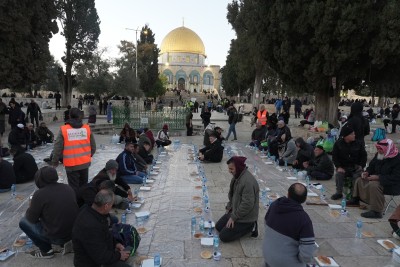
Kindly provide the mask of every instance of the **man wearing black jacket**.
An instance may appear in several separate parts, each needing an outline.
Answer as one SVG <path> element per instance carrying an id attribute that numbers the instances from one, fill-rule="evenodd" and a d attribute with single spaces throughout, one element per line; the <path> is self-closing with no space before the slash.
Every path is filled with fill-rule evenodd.
<path id="1" fill-rule="evenodd" d="M 117 205 L 120 204 L 123 200 L 123 198 L 128 198 L 131 202 L 133 199 L 133 197 L 130 186 L 118 175 L 118 165 L 119 165 L 117 161 L 112 159 L 108 161 L 107 162 L 104 169 L 103 169 L 91 180 L 96 182 L 99 181 L 99 185 L 102 181 L 109 180 L 110 180 L 114 182 L 117 186 L 114 191 L 115 195 L 115 203 L 113 204 Z"/>
<path id="2" fill-rule="evenodd" d="M 13 165 L 14 170 L 16 178 L 16 183 L 18 184 L 27 182 L 33 180 L 34 176 L 38 169 L 37 165 L 35 161 L 35 160 L 31 154 L 26 153 L 24 148 L 16 146 L 11 148 L 10 153 L 13 157 L 14 164 Z"/>
<path id="3" fill-rule="evenodd" d="M 333 163 L 327 154 L 322 146 L 319 145 L 318 144 L 314 150 L 314 159 L 313 159 L 309 161 L 303 162 L 303 165 L 308 174 L 309 175 L 310 175 L 312 179 L 321 180 L 329 180 L 332 178 L 334 171 L 334 167 Z"/>
<path id="4" fill-rule="evenodd" d="M 217 136 L 214 132 L 210 134 L 209 139 L 211 144 L 210 145 L 199 150 L 200 153 L 199 158 L 202 161 L 210 162 L 214 162 L 216 163 L 221 162 L 221 161 L 223 157 L 223 152 L 224 148 L 221 144 L 221 140 L 220 142 L 217 138 Z"/>
<path id="5" fill-rule="evenodd" d="M 350 126 L 346 125 L 341 129 L 341 136 L 338 141 L 336 141 L 333 148 L 332 155 L 333 162 L 336 168 L 336 193 L 330 197 L 333 200 L 337 200 L 343 197 L 343 192 L 344 182 L 346 177 L 350 177 L 352 179 L 352 183 L 354 183 L 355 179 L 361 176 L 361 172 L 366 164 L 367 158 L 367 153 L 364 145 L 362 141 L 356 140 L 355 132 Z"/>
<path id="6" fill-rule="evenodd" d="M 74 267 L 90 267 L 111 266 L 126 267 L 131 265 L 124 262 L 129 256 L 129 251 L 124 251 L 125 247 L 114 239 L 109 229 L 108 215 L 112 208 L 114 201 L 114 193 L 111 191 L 103 189 L 96 194 L 94 201 L 91 207 L 87 206 L 80 212 L 75 221 L 72 232 L 72 239 L 74 250 Z"/>
<path id="7" fill-rule="evenodd" d="M 51 245 L 54 244 L 63 246 L 65 253 L 67 249 L 65 245 L 70 244 L 73 223 L 78 213 L 78 208 L 74 191 L 67 185 L 62 183 L 58 183 L 58 178 L 57 171 L 49 165 L 38 170 L 35 175 L 35 184 L 39 189 L 34 192 L 29 206 L 24 217 L 19 221 L 19 226 L 40 250 L 30 252 L 30 256 L 37 258 L 51 258 L 55 255 Z"/>
<path id="8" fill-rule="evenodd" d="M 15 175 L 12 164 L 6 160 L 2 158 L 1 154 L 0 157 L 0 193 L 10 191 L 12 184 L 16 184 L 16 180 Z"/>

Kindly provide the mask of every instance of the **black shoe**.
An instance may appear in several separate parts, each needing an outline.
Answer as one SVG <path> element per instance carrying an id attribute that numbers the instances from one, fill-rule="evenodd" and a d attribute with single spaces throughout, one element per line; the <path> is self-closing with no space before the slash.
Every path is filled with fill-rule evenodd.
<path id="1" fill-rule="evenodd" d="M 368 218 L 374 218 L 378 219 L 382 218 L 382 213 L 380 212 L 372 211 L 372 210 L 367 212 L 361 213 L 361 217 Z"/>
<path id="2" fill-rule="evenodd" d="M 343 194 L 341 193 L 336 193 L 332 195 L 331 198 L 333 200 L 337 200 L 342 198 L 343 196 Z"/>
<path id="3" fill-rule="evenodd" d="M 347 201 L 346 202 L 346 206 L 351 207 L 358 207 L 360 206 L 359 199 L 355 198 L 353 198 Z"/>
<path id="4" fill-rule="evenodd" d="M 257 238 L 258 236 L 258 225 L 257 220 L 254 224 L 253 229 L 251 233 L 251 237 L 253 238 Z"/>

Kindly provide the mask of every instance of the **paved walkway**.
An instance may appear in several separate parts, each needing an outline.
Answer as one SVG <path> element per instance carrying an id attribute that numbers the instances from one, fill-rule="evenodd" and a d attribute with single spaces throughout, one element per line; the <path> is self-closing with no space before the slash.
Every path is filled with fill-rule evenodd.
<path id="1" fill-rule="evenodd" d="M 181 148 L 175 151 L 171 145 L 169 156 L 162 159 L 161 172 L 156 178 L 151 191 L 141 193 L 146 202 L 138 211 L 151 211 L 150 219 L 143 224 L 148 231 L 144 234 L 137 255 L 150 256 L 159 251 L 164 260 L 163 266 L 210 266 L 255 267 L 262 266 L 262 240 L 264 236 L 264 226 L 263 219 L 266 209 L 260 205 L 259 227 L 259 238 L 253 239 L 246 236 L 239 241 L 228 244 L 221 244 L 222 260 L 218 262 L 201 259 L 200 252 L 206 248 L 202 247 L 199 240 L 192 238 L 190 232 L 190 220 L 193 215 L 201 216 L 193 210 L 201 205 L 200 201 L 193 200 L 193 196 L 200 196 L 202 191 L 195 187 L 202 184 L 192 173 L 197 169 L 188 158 L 192 142 L 200 146 L 203 140 L 202 136 L 172 138 L 181 140 Z M 355 224 L 361 211 L 355 208 L 349 208 L 349 217 L 343 217 L 329 210 L 328 206 L 312 205 L 303 206 L 312 219 L 317 241 L 320 247 L 318 254 L 332 256 L 342 266 L 354 267 L 359 266 L 390 266 L 391 254 L 381 247 L 376 240 L 388 238 L 398 244 L 390 235 L 391 231 L 387 219 L 393 209 L 381 220 L 363 219 L 364 225 L 363 231 L 371 232 L 375 237 L 355 239 Z M 247 122 L 237 124 L 239 142 L 228 141 L 225 146 L 231 149 L 233 154 L 246 155 L 249 169 L 254 170 L 254 163 L 258 168 L 258 178 L 261 188 L 269 187 L 272 194 L 285 195 L 288 187 L 293 181 L 286 178 L 288 174 L 277 169 L 272 165 L 266 165 L 259 155 L 245 147 L 252 130 Z M 29 195 L 36 189 L 32 182 L 17 186 L 17 199 L 11 199 L 9 193 L 0 194 L 0 246 L 10 246 L 22 231 L 18 227 L 18 222 L 26 210 Z M 224 213 L 229 184 L 231 177 L 227 170 L 226 161 L 229 156 L 225 153 L 222 163 L 203 165 L 207 179 L 207 185 L 211 208 L 211 214 L 206 214 L 216 221 Z M 110 145 L 111 136 L 96 135 L 98 149 L 90 169 L 90 177 L 94 176 L 104 165 L 107 160 L 115 157 L 123 149 L 122 145 Z M 22 251 L 1 266 L 72 266 L 73 254 L 63 256 L 59 255 L 49 260 L 31 259 Z M 50 154 L 51 145 L 32 151 L 39 165 L 44 165 L 41 160 Z M 330 196 L 334 190 L 334 181 L 321 182 L 327 190 L 326 195 Z M 59 165 L 60 182 L 66 182 L 64 168 Z M 128 222 L 138 226 L 133 213 L 127 216 Z M 49 125 L 56 134 L 60 123 Z M 227 122 L 219 120 L 217 124 L 227 129 Z M 293 120 L 292 128 L 299 123 Z M 121 210 L 113 210 L 120 216 Z M 135 257 L 129 261 L 135 265 Z M 100 149 L 100 144 L 105 145 L 104 149 Z M 330 204 L 335 202 L 327 200 Z M 318 190 L 312 190 L 318 194 Z"/>

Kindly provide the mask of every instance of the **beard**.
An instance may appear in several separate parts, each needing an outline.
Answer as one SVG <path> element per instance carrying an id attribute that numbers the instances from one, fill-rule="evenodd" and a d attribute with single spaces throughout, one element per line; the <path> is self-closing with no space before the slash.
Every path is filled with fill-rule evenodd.
<path id="1" fill-rule="evenodd" d="M 377 156 L 377 160 L 383 160 L 384 158 L 384 154 L 382 154 L 378 153 Z"/>
<path id="2" fill-rule="evenodd" d="M 107 173 L 107 174 L 110 179 L 110 180 L 114 182 L 116 178 L 116 174 L 112 174 L 108 172 Z"/>

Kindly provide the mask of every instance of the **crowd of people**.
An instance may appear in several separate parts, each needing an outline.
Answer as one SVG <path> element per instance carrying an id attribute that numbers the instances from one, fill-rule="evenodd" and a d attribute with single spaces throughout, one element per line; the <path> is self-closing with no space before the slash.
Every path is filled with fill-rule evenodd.
<path id="1" fill-rule="evenodd" d="M 124 148 L 117 158 L 108 160 L 96 176 L 89 182 L 89 169 L 92 157 L 96 152 L 96 142 L 89 125 L 83 123 L 81 109 L 69 107 L 65 113 L 65 125 L 61 126 L 56 139 L 44 122 L 39 122 L 34 118 L 41 113 L 33 100 L 29 112 L 32 122 L 25 125 L 13 119 L 12 130 L 9 136 L 10 150 L 14 163 L 10 163 L 0 157 L 0 176 L 6 175 L 8 179 L 0 179 L 0 192 L 9 191 L 12 184 L 34 180 L 37 187 L 25 216 L 20 220 L 20 227 L 40 250 L 31 252 L 31 256 L 38 258 L 50 258 L 55 256 L 51 244 L 61 245 L 65 254 L 73 243 L 75 266 L 129 266 L 124 262 L 129 256 L 123 245 L 116 242 L 109 232 L 110 225 L 118 221 L 116 217 L 108 214 L 113 206 L 124 210 L 135 197 L 129 185 L 142 183 L 148 167 L 153 161 L 152 150 L 156 147 L 167 146 L 171 144 L 167 123 L 155 134 L 148 128 L 134 130 L 127 122 L 119 134 L 119 143 L 124 143 Z M 288 123 L 291 105 L 289 98 L 275 101 L 275 112 L 269 114 L 264 105 L 253 111 L 255 128 L 250 137 L 250 145 L 265 152 L 280 165 L 306 171 L 311 180 L 330 180 L 334 178 L 336 190 L 330 199 L 334 201 L 345 199 L 348 207 L 360 206 L 362 202 L 369 204 L 369 210 L 361 213 L 364 218 L 381 219 L 385 208 L 385 195 L 398 195 L 400 191 L 400 155 L 395 143 L 390 138 L 383 138 L 375 144 L 377 152 L 368 164 L 364 138 L 370 132 L 369 121 L 363 113 L 363 104 L 357 101 L 352 104 L 349 116 L 341 115 L 339 132 L 330 156 L 323 146 L 299 136 L 294 137 Z M 287 196 L 279 198 L 271 204 L 265 216 L 265 235 L 263 245 L 263 253 L 266 266 L 303 266 L 311 261 L 316 249 L 312 221 L 302 207 L 307 197 L 307 187 L 300 183 L 294 183 L 288 189 Z M 245 157 L 235 156 L 227 160 L 228 171 L 233 175 L 230 183 L 225 214 L 214 225 L 222 242 L 231 242 L 247 234 L 258 237 L 259 195 L 258 182 L 248 169 Z M 201 116 L 204 127 L 204 147 L 199 150 L 199 160 L 205 164 L 222 162 L 224 143 L 233 134 L 232 142 L 237 140 L 236 127 L 239 113 L 232 102 L 226 106 L 229 127 L 226 136 L 222 136 L 223 130 L 211 122 L 211 112 L 205 103 L 202 108 Z M 54 147 L 49 164 L 55 167 L 62 161 L 67 175 L 68 185 L 58 183 L 58 173 L 50 166 L 39 169 L 34 159 L 27 150 L 44 143 L 53 143 Z M 394 238 L 400 239 L 400 207 L 390 218 Z M 396 103 L 390 113 L 390 122 L 393 128 L 391 132 L 395 132 L 400 108 Z M 313 109 L 308 109 L 299 125 L 314 124 L 315 117 Z M 7 108 L 0 100 L 0 122 L 3 109 L 8 115 L 18 109 L 17 103 L 11 102 Z M 187 135 L 191 137 L 193 130 L 193 107 L 186 118 Z M 296 118 L 300 118 L 302 101 L 293 101 Z M 287 257 L 280 257 L 278 249 L 286 251 Z M 350 199 L 346 200 L 345 187 L 349 188 Z"/>

